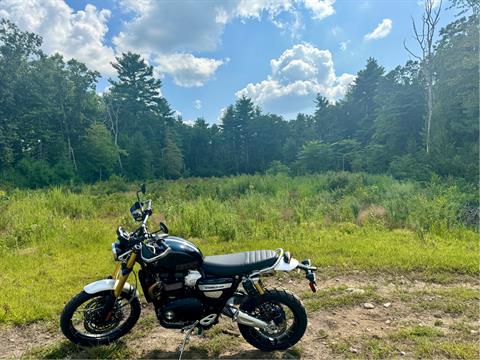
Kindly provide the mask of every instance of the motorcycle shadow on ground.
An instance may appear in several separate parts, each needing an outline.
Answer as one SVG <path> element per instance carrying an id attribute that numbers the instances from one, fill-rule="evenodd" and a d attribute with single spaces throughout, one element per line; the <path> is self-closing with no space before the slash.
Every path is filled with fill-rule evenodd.
<path id="1" fill-rule="evenodd" d="M 264 352 L 257 350 L 246 350 L 236 351 L 228 354 L 222 355 L 209 354 L 205 349 L 193 345 L 184 351 L 182 359 L 255 359 L 296 359 L 301 358 L 293 351 L 278 351 L 274 353 Z M 140 356 L 144 359 L 178 359 L 179 355 L 179 352 L 166 352 L 159 350 L 154 350 Z"/>
<path id="2" fill-rule="evenodd" d="M 58 359 L 63 358 L 80 359 L 117 358 L 168 359 L 179 359 L 180 351 L 165 351 L 161 349 L 154 349 L 149 351 L 143 352 L 139 349 L 133 349 L 124 340 L 120 340 L 110 345 L 94 347 L 82 347 L 74 344 L 68 341 L 62 341 L 51 347 L 47 350 L 41 351 L 40 357 L 46 359 Z M 186 348 L 181 359 L 214 359 L 218 358 L 225 359 L 297 359 L 301 357 L 299 353 L 293 349 L 285 351 L 268 352 L 264 352 L 254 349 L 236 349 L 225 354 L 213 354 L 199 344 L 190 343 Z"/>

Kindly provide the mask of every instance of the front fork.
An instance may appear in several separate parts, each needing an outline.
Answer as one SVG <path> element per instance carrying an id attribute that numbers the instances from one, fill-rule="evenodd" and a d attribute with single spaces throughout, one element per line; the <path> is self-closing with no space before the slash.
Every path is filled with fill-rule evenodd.
<path id="1" fill-rule="evenodd" d="M 108 321 L 112 318 L 114 306 L 117 298 L 121 295 L 124 286 L 136 262 L 137 252 L 132 252 L 125 265 L 119 262 L 116 266 L 112 277 L 115 281 L 115 286 L 113 292 L 113 294 L 108 297 L 103 310 L 103 316 L 106 321 Z"/>
<path id="2" fill-rule="evenodd" d="M 115 281 L 114 296 L 116 299 L 121 295 L 123 288 L 134 266 L 136 261 L 137 254 L 136 252 L 132 252 L 125 265 L 118 263 L 112 276 Z"/>

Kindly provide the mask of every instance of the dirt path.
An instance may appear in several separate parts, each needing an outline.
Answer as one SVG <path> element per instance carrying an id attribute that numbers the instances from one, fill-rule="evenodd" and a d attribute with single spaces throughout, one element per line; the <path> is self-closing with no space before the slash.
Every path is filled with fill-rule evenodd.
<path id="1" fill-rule="evenodd" d="M 184 355 L 185 358 L 289 358 L 322 359 L 353 357 L 384 358 L 391 357 L 478 358 L 479 323 L 478 302 L 480 298 L 478 280 L 471 278 L 462 278 L 444 285 L 415 280 L 415 276 L 408 277 L 386 276 L 374 276 L 358 273 L 334 278 L 319 277 L 319 291 L 315 294 L 307 292 L 307 282 L 299 276 L 267 279 L 268 286 L 285 287 L 299 295 L 307 308 L 309 316 L 309 324 L 305 336 L 296 346 L 285 352 L 263 353 L 248 345 L 241 337 L 236 326 L 228 319 L 222 319 L 219 325 L 206 332 L 204 337 L 193 336 Z M 158 326 L 151 306 L 144 303 L 142 317 L 134 330 L 123 339 L 112 345 L 88 349 L 84 349 L 74 346 L 64 339 L 55 324 L 40 323 L 19 327 L 0 327 L 0 358 L 34 357 L 45 358 L 178 358 L 178 348 L 183 338 L 179 331 L 164 329 Z"/>

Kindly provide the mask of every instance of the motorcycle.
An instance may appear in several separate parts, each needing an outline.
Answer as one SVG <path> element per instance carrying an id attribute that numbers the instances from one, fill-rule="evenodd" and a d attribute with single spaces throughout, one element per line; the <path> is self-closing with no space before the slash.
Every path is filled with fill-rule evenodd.
<path id="1" fill-rule="evenodd" d="M 148 232 L 147 221 L 152 214 L 152 200 L 141 201 L 139 193 L 146 194 L 145 184 L 137 193 L 137 200 L 130 209 L 133 218 L 142 224 L 136 230 L 130 233 L 118 226 L 117 241 L 112 244 L 113 257 L 117 264 L 113 275 L 105 279 L 90 283 L 67 303 L 61 315 L 60 322 L 62 332 L 73 343 L 84 346 L 93 346 L 111 343 L 129 332 L 139 319 L 141 309 L 138 290 L 126 280 L 134 270 L 134 264 L 139 263 L 138 278 L 146 301 L 153 304 L 160 325 L 166 328 L 184 330 L 187 334 L 182 347 L 182 353 L 188 335 L 195 329 L 201 332 L 217 324 L 221 315 L 230 318 L 238 324 L 239 331 L 246 341 L 258 349 L 265 351 L 286 350 L 298 342 L 303 336 L 307 326 L 307 315 L 304 307 L 296 295 L 287 290 L 265 288 L 261 276 L 277 271 L 289 272 L 298 269 L 304 271 L 312 292 L 316 291 L 315 268 L 308 259 L 300 262 L 283 249 L 250 251 L 225 255 L 203 256 L 199 248 L 192 243 L 179 237 L 169 235 L 167 226 L 161 222 L 159 231 Z"/>

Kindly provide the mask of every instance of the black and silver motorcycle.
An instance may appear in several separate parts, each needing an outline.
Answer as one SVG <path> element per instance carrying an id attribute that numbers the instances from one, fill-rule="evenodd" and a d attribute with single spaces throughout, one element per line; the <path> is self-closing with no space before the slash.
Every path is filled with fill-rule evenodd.
<path id="1" fill-rule="evenodd" d="M 315 292 L 315 267 L 307 260 L 299 262 L 282 249 L 253 251 L 204 257 L 201 252 L 193 243 L 178 237 L 168 235 L 168 228 L 162 222 L 158 231 L 149 233 L 146 223 L 152 212 L 152 200 L 141 202 L 139 193 L 145 194 L 145 185 L 137 193 L 137 200 L 130 210 L 135 220 L 141 222 L 140 228 L 129 234 L 119 226 L 117 230 L 118 240 L 112 244 L 113 258 L 118 263 L 112 276 L 86 285 L 82 291 L 67 303 L 61 315 L 61 328 L 66 337 L 76 344 L 87 346 L 106 344 L 116 340 L 130 331 L 139 319 L 141 308 L 137 291 L 127 280 L 137 262 L 140 266 L 138 276 L 146 301 L 152 303 L 161 326 L 168 328 L 184 329 L 189 335 L 194 329 L 202 331 L 215 325 L 222 314 L 237 322 L 240 332 L 247 342 L 262 351 L 284 350 L 292 346 L 300 340 L 306 330 L 307 318 L 305 309 L 297 296 L 286 290 L 265 288 L 260 276 L 277 271 L 290 271 L 297 269 L 304 270 L 311 289 Z"/>

